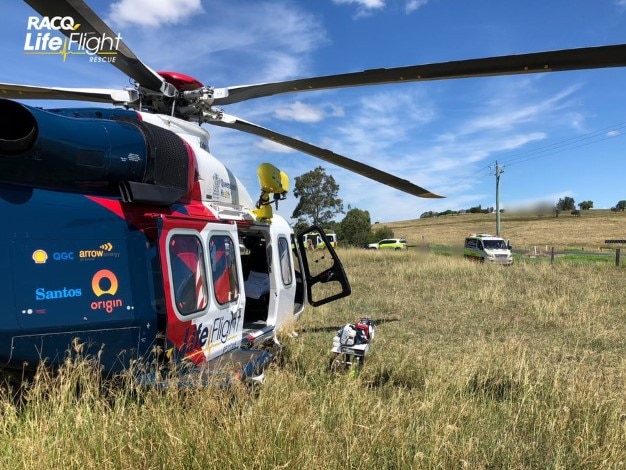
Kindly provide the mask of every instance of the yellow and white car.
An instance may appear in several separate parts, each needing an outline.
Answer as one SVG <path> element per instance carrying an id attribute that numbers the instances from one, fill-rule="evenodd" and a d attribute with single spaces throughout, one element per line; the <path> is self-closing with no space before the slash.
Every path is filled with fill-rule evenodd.
<path id="1" fill-rule="evenodd" d="M 407 243 L 405 239 L 399 238 L 391 238 L 389 239 L 384 239 L 376 243 L 368 244 L 367 249 L 372 249 L 376 250 L 380 249 L 407 250 Z"/>

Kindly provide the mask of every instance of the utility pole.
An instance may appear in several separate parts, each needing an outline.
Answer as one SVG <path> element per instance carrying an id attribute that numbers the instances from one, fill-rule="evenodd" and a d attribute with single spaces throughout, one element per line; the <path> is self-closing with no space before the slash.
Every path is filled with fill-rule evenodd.
<path id="1" fill-rule="evenodd" d="M 501 236 L 500 212 L 500 175 L 504 172 L 503 167 L 499 166 L 496 160 L 495 165 L 496 187 L 496 235 Z"/>

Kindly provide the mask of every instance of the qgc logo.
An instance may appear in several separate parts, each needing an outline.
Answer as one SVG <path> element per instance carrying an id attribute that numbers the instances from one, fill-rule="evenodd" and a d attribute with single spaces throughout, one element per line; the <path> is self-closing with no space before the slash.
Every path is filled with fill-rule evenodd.
<path id="1" fill-rule="evenodd" d="M 42 249 L 38 249 L 33 252 L 32 257 L 33 261 L 37 264 L 46 264 L 49 258 L 48 253 Z M 74 252 L 71 252 L 52 252 L 52 259 L 55 261 L 74 261 Z"/>

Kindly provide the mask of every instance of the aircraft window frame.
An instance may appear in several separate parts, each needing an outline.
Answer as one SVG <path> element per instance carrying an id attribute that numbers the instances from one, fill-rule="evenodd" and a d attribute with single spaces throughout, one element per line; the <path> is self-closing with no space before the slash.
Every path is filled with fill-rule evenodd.
<path id="1" fill-rule="evenodd" d="M 291 249 L 290 244 L 287 238 L 281 235 L 278 239 L 278 250 L 279 262 L 281 270 L 281 278 L 284 286 L 291 286 L 293 283 L 293 272 L 291 259 L 290 255 Z"/>
<path id="2" fill-rule="evenodd" d="M 193 317 L 205 311 L 209 306 L 209 290 L 207 280 L 207 272 L 204 257 L 204 246 L 198 232 L 175 232 L 170 235 L 167 242 L 167 251 L 172 298 L 176 313 L 183 318 Z M 192 240 L 195 244 L 195 252 L 191 251 L 188 241 L 183 244 L 182 239 Z M 197 270 L 193 270 L 189 267 L 189 263 L 195 263 Z M 192 295 L 192 298 L 183 300 L 183 294 Z M 172 249 L 180 242 L 180 251 Z M 198 281 L 201 281 L 199 292 L 194 292 L 198 287 Z M 196 287 L 190 291 L 189 287 Z"/>
<path id="3" fill-rule="evenodd" d="M 208 239 L 209 248 L 208 254 L 213 290 L 213 297 L 219 306 L 223 307 L 238 301 L 241 290 L 237 260 L 238 257 L 235 243 L 230 233 L 211 233 Z M 223 254 L 226 258 L 225 262 L 228 273 L 228 293 L 225 298 L 223 295 L 224 291 L 220 281 L 223 277 L 223 274 L 217 276 L 216 265 L 216 253 L 213 253 L 213 246 L 217 247 L 215 243 L 217 239 L 229 242 L 232 256 L 229 259 L 228 252 Z M 224 246 L 226 249 L 226 242 Z"/>

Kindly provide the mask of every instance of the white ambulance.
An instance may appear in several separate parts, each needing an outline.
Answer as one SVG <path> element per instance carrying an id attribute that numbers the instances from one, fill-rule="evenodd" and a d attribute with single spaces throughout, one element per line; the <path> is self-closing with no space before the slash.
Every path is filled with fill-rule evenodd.
<path id="1" fill-rule="evenodd" d="M 472 234 L 466 237 L 464 247 L 464 257 L 470 259 L 482 262 L 489 262 L 499 264 L 509 265 L 513 263 L 513 260 L 510 242 L 500 237 L 488 234 L 480 233 L 478 234 Z"/>
<path id="2" fill-rule="evenodd" d="M 323 249 L 326 245 L 321 236 L 317 232 L 313 232 L 306 235 L 307 247 L 311 249 Z M 337 246 L 337 234 L 333 231 L 324 232 L 331 246 L 334 248 Z"/>

